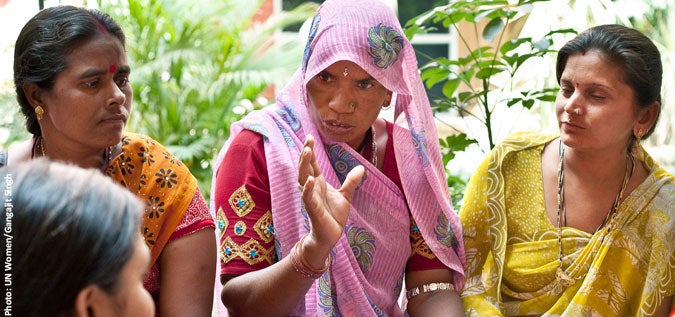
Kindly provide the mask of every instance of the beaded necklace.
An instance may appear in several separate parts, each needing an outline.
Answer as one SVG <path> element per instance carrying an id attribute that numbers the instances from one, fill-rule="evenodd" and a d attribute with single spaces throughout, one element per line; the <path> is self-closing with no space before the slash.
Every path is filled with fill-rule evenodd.
<path id="1" fill-rule="evenodd" d="M 367 130 L 367 134 L 361 144 L 357 147 L 356 151 L 361 154 L 365 157 L 365 153 L 363 153 L 363 151 L 367 142 L 370 141 L 371 145 L 371 156 L 370 160 L 373 165 L 377 167 L 377 161 L 378 163 L 377 154 L 377 145 L 376 141 L 375 130 L 371 125 L 371 129 Z"/>
<path id="2" fill-rule="evenodd" d="M 558 204 L 557 213 L 558 244 L 559 248 L 559 265 L 555 273 L 557 288 L 561 291 L 576 283 L 576 279 L 582 279 L 583 276 L 575 279 L 566 273 L 563 267 L 562 227 L 566 225 L 566 213 L 564 203 L 564 189 L 563 185 L 564 177 L 564 148 L 560 139 L 559 144 L 559 158 L 558 179 L 557 200 Z M 593 232 L 596 233 L 602 228 L 609 223 L 608 232 L 611 230 L 611 222 L 612 224 L 619 205 L 623 197 L 624 190 L 633 174 L 635 166 L 634 156 L 627 154 L 626 167 L 621 188 L 616 197 L 611 208 L 600 226 Z"/>
<path id="3" fill-rule="evenodd" d="M 373 127 L 371 127 L 371 138 L 372 136 L 371 145 L 371 149 L 372 153 L 371 154 L 371 162 L 376 168 L 377 166 L 378 159 L 377 156 L 377 145 L 376 141 L 375 128 Z"/>

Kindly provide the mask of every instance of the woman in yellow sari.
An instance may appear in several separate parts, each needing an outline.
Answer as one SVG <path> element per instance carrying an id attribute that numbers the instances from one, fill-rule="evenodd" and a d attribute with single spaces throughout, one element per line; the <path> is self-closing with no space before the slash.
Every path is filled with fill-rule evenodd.
<path id="1" fill-rule="evenodd" d="M 460 213 L 467 260 L 466 283 L 461 295 L 467 316 L 668 316 L 675 288 L 675 177 L 659 166 L 638 144 L 652 133 L 660 112 L 662 67 L 658 50 L 648 38 L 632 29 L 616 25 L 603 25 L 584 31 L 560 50 L 557 62 L 557 78 L 561 88 L 556 100 L 556 113 L 561 135 L 548 136 L 519 132 L 493 149 L 471 178 Z"/>

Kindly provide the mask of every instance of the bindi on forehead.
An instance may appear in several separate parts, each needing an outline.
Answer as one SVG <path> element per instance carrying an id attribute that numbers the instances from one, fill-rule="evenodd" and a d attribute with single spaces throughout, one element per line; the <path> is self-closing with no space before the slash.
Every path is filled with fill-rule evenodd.
<path id="1" fill-rule="evenodd" d="M 113 64 L 111 65 L 110 65 L 109 69 L 109 73 L 114 74 L 116 70 L 116 66 Z"/>

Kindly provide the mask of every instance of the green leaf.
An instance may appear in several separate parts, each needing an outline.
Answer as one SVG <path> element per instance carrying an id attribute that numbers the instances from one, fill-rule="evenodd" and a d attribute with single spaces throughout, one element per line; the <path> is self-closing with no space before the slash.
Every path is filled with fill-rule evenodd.
<path id="1" fill-rule="evenodd" d="M 454 93 L 462 81 L 458 78 L 450 78 L 444 85 L 442 90 L 444 95 L 447 97 L 452 97 Z"/>
<path id="2" fill-rule="evenodd" d="M 493 67 L 487 67 L 480 69 L 476 74 L 476 78 L 481 79 L 486 79 L 491 77 L 504 71 L 504 69 L 503 68 Z"/>
<path id="3" fill-rule="evenodd" d="M 447 79 L 450 73 L 448 70 L 441 68 L 430 68 L 422 71 L 421 75 L 421 79 L 425 82 L 427 89 L 431 88 L 438 83 Z"/>
<path id="4" fill-rule="evenodd" d="M 513 99 L 509 99 L 507 103 L 507 107 L 510 107 L 521 102 L 522 100 L 522 98 L 511 98 Z"/>
<path id="5" fill-rule="evenodd" d="M 505 54 L 518 48 L 523 44 L 527 43 L 531 43 L 531 39 L 529 38 L 517 38 L 519 39 L 515 39 L 507 41 L 503 44 L 502 45 L 499 50 L 501 54 Z"/>
<path id="6" fill-rule="evenodd" d="M 463 133 L 452 135 L 446 137 L 444 141 L 447 147 L 448 148 L 454 151 L 462 151 L 466 149 L 469 145 L 478 143 L 475 139 L 468 138 L 467 134 Z"/>

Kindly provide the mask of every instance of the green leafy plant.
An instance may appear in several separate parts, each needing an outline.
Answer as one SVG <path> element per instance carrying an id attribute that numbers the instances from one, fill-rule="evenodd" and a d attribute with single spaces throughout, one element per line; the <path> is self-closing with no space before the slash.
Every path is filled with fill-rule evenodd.
<path id="1" fill-rule="evenodd" d="M 268 86 L 279 84 L 290 76 L 301 60 L 301 45 L 294 41 L 277 39 L 275 32 L 285 25 L 303 21 L 310 17 L 316 7 L 312 4 L 301 6 L 293 11 L 280 14 L 260 23 L 254 23 L 253 17 L 263 1 L 211 0 L 200 1 L 197 6 L 193 1 L 127 0 L 120 4 L 103 3 L 99 0 L 99 6 L 114 17 L 125 29 L 129 61 L 132 68 L 131 80 L 134 92 L 134 110 L 127 130 L 147 134 L 167 147 L 188 166 L 199 181 L 201 189 L 208 198 L 215 155 L 228 137 L 229 125 L 257 106 L 264 106 L 268 102 L 260 96 Z"/>
<path id="2" fill-rule="evenodd" d="M 441 84 L 443 96 L 431 96 L 432 109 L 436 115 L 454 110 L 461 118 L 472 117 L 478 120 L 483 126 L 488 144 L 478 144 L 488 150 L 495 146 L 494 131 L 494 111 L 500 107 L 511 107 L 518 104 L 529 110 L 537 101 L 550 102 L 555 100 L 556 88 L 544 88 L 528 90 L 516 86 L 514 78 L 525 63 L 552 52 L 554 34 L 574 32 L 570 30 L 553 30 L 540 39 L 517 36 L 533 4 L 548 0 L 520 0 L 514 4 L 510 1 L 502 0 L 487 0 L 479 1 L 461 0 L 435 8 L 411 20 L 406 24 L 405 31 L 407 37 L 412 39 L 415 34 L 430 32 L 439 23 L 453 31 L 458 37 L 458 44 L 466 54 L 453 59 L 442 57 L 434 58 L 421 67 L 421 76 L 428 89 Z M 465 132 L 441 138 L 440 142 L 445 165 L 452 160 L 457 152 L 465 150 L 468 145 L 478 143 L 476 139 L 469 138 Z M 455 203 L 459 204 L 465 183 L 460 177 L 449 175 L 448 181 Z M 496 79 L 507 84 L 494 85 Z"/>
<path id="3" fill-rule="evenodd" d="M 5 90 L 9 92 L 0 94 L 0 149 L 6 148 L 12 143 L 30 138 L 30 135 L 27 131 L 25 123 L 25 119 L 16 100 L 16 95 L 12 87 L 10 88 L 2 88 L 0 91 Z"/>

